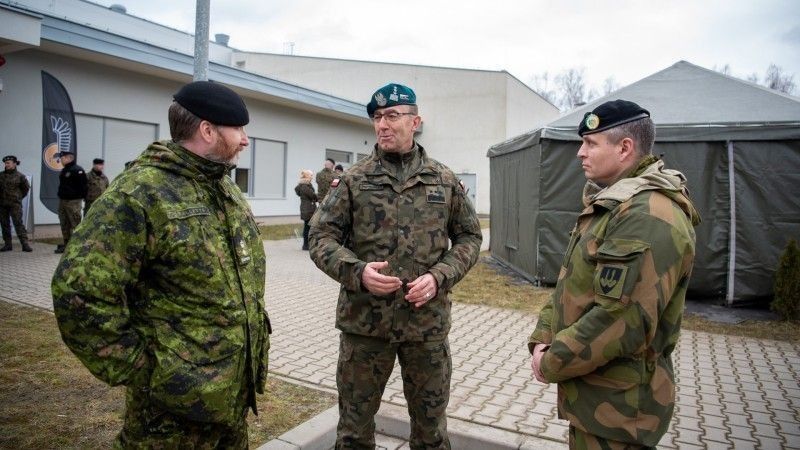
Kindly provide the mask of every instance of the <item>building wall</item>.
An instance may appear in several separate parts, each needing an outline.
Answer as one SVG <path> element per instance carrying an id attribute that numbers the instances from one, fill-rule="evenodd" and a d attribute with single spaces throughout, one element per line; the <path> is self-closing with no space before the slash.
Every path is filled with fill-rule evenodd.
<path id="1" fill-rule="evenodd" d="M 540 126 L 558 117 L 558 110 L 506 72 L 471 70 L 280 55 L 238 52 L 233 55 L 233 65 L 239 68 L 365 104 L 374 90 L 392 81 L 411 86 L 415 91 L 423 120 L 423 132 L 416 137 L 431 156 L 447 165 L 458 174 L 474 174 L 476 181 L 475 203 L 478 212 L 488 214 L 490 210 L 489 163 L 486 152 L 490 146 L 523 132 Z"/>
<path id="2" fill-rule="evenodd" d="M 117 176 L 126 160 L 134 159 L 153 139 L 169 139 L 167 109 L 171 102 L 172 94 L 178 90 L 181 83 L 156 76 L 131 72 L 106 65 L 62 56 L 38 48 L 5 54 L 7 62 L 0 70 L 4 85 L 0 98 L 0 153 L 17 155 L 21 160 L 20 171 L 34 177 L 35 200 L 34 204 L 35 224 L 58 223 L 57 216 L 46 208 L 38 198 L 41 163 L 42 96 L 40 71 L 44 70 L 59 79 L 70 95 L 76 115 L 76 131 L 78 142 L 78 163 L 88 170 L 94 157 L 114 155 L 115 160 L 107 162 L 109 177 Z M 293 192 L 299 171 L 306 168 L 317 170 L 322 167 L 326 149 L 332 148 L 362 153 L 373 138 L 372 128 L 366 120 L 361 124 L 271 103 L 244 96 L 252 119 L 246 130 L 250 136 L 264 140 L 285 142 L 286 156 L 282 171 L 284 187 L 282 195 L 265 198 L 254 197 L 249 200 L 256 216 L 299 215 L 299 200 Z M 276 171 L 253 166 L 253 178 L 268 172 L 273 177 Z"/>

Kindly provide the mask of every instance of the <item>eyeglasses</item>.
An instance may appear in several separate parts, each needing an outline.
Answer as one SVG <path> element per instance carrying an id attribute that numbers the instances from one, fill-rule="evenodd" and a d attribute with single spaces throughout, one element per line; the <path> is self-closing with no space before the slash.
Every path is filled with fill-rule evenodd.
<path id="1" fill-rule="evenodd" d="M 372 118 L 373 123 L 378 123 L 385 118 L 388 122 L 393 123 L 397 122 L 401 116 L 406 115 L 410 115 L 415 116 L 415 113 L 407 112 L 403 112 L 391 111 L 385 114 L 377 113 L 373 114 Z"/>

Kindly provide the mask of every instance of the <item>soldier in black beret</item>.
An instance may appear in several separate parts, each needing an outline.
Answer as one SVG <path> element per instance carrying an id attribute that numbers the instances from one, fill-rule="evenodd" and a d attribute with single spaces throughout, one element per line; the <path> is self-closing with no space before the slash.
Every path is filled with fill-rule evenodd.
<path id="1" fill-rule="evenodd" d="M 22 246 L 22 250 L 26 252 L 33 251 L 28 242 L 27 233 L 22 217 L 22 199 L 28 194 L 30 187 L 26 177 L 16 169 L 20 162 L 14 155 L 3 156 L 4 171 L 0 173 L 0 225 L 2 225 L 2 235 L 4 242 L 0 252 L 12 251 L 11 223 L 13 222 L 14 228 Z"/>
<path id="2" fill-rule="evenodd" d="M 675 386 L 671 355 L 678 340 L 685 300 L 695 252 L 695 227 L 700 218 L 688 195 L 684 174 L 664 167 L 664 163 L 651 155 L 655 137 L 655 127 L 647 110 L 630 101 L 616 100 L 601 104 L 583 117 L 577 128 L 583 142 L 577 154 L 588 181 L 584 188 L 583 209 L 573 230 L 553 297 L 540 313 L 538 322 L 528 341 L 534 378 L 543 383 L 558 383 L 558 417 L 569 420 L 569 445 L 571 449 L 604 448 L 655 448 L 667 430 L 674 410 Z"/>
<path id="3" fill-rule="evenodd" d="M 100 158 L 95 158 L 93 161 L 93 167 L 87 174 L 87 182 L 88 184 L 87 193 L 84 204 L 84 217 L 87 214 L 91 206 L 109 186 L 109 181 L 104 171 L 104 159 Z"/>
<path id="4" fill-rule="evenodd" d="M 71 238 L 74 230 L 81 223 L 81 211 L 83 199 L 86 197 L 88 186 L 87 176 L 84 169 L 76 163 L 76 154 L 67 150 L 57 154 L 63 167 L 59 175 L 59 185 L 57 194 L 59 199 L 58 213 L 60 226 L 62 232 L 63 244 L 57 246 L 55 253 L 63 253 L 66 245 Z"/>
<path id="5" fill-rule="evenodd" d="M 201 81 L 181 86 L 168 110 L 171 139 L 150 143 L 93 204 L 68 245 L 52 280 L 54 310 L 64 342 L 94 375 L 110 385 L 124 385 L 127 389 L 123 425 L 114 448 L 187 448 L 242 449 L 248 446 L 247 411 L 257 412 L 257 395 L 265 392 L 270 326 L 264 303 L 265 261 L 263 243 L 248 203 L 229 173 L 249 139 L 243 127 L 250 121 L 243 99 L 229 88 L 217 83 Z"/>

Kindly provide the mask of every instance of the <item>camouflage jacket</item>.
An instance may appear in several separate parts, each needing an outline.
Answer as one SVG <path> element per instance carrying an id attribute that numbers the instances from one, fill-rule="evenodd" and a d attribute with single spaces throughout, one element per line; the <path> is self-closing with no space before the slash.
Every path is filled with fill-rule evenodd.
<path id="1" fill-rule="evenodd" d="M 267 367 L 269 320 L 264 308 L 265 256 L 261 239 L 249 206 L 237 187 L 227 175 L 231 167 L 200 158 L 173 142 L 153 142 L 93 205 L 68 244 L 52 280 L 54 310 L 64 342 L 96 377 L 110 384 L 148 390 L 152 401 L 174 414 L 199 422 L 238 423 L 246 406 L 255 410 L 255 392 L 263 392 Z M 250 403 L 245 406 L 245 392 Z"/>
<path id="2" fill-rule="evenodd" d="M 318 193 L 317 198 L 321 201 L 325 198 L 330 188 L 332 181 L 337 177 L 334 171 L 330 169 L 324 168 L 316 174 L 317 189 Z"/>
<path id="3" fill-rule="evenodd" d="M 336 327 L 345 332 L 382 338 L 394 342 L 436 339 L 445 337 L 451 326 L 449 291 L 477 261 L 482 237 L 476 214 L 457 178 L 446 166 L 427 157 L 423 148 L 419 147 L 402 159 L 397 154 L 384 154 L 378 150 L 349 169 L 331 190 L 312 219 L 310 235 L 310 256 L 319 268 L 342 284 L 337 307 Z M 436 279 L 440 288 L 436 297 L 417 310 L 405 299 L 403 289 L 387 296 L 375 296 L 364 289 L 361 283 L 361 274 L 367 262 L 388 261 L 390 266 L 383 273 L 410 282 L 429 271 Z"/>
<path id="4" fill-rule="evenodd" d="M 16 168 L 12 170 L 3 170 L 0 174 L 0 206 L 8 207 L 21 204 L 21 200 L 26 196 L 30 189 L 28 181 L 24 174 L 20 173 Z"/>
<path id="5" fill-rule="evenodd" d="M 310 220 L 316 210 L 316 203 L 318 198 L 309 180 L 307 183 L 301 182 L 295 187 L 295 193 L 299 196 L 301 201 L 300 208 L 300 215 L 302 220 L 306 221 Z"/>
<path id="6" fill-rule="evenodd" d="M 695 254 L 695 237 L 693 226 L 699 223 L 699 216 L 685 191 L 685 178 L 679 172 L 663 169 L 663 162 L 649 158 L 630 176 L 603 190 L 590 182 L 584 192 L 585 209 L 581 213 L 574 228 L 551 302 L 543 308 L 536 327 L 529 340 L 529 349 L 536 343 L 550 344 L 540 367 L 549 382 L 558 382 L 558 415 L 585 432 L 618 441 L 654 447 L 666 431 L 673 412 L 675 395 L 674 378 L 671 356 L 678 339 L 686 292 Z"/>
<path id="7" fill-rule="evenodd" d="M 109 182 L 107 177 L 104 173 L 100 172 L 99 173 L 94 170 L 90 170 L 87 174 L 87 190 L 86 199 L 88 202 L 92 202 L 98 198 L 108 188 Z"/>

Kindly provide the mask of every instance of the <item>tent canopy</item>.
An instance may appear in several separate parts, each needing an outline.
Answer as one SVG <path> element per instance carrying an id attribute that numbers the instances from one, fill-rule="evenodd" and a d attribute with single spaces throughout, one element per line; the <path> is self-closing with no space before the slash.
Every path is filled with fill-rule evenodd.
<path id="1" fill-rule="evenodd" d="M 580 142 L 576 127 L 585 114 L 603 102 L 619 98 L 636 102 L 650 111 L 657 128 L 654 154 L 662 155 L 667 166 L 681 170 L 687 177 L 693 200 L 704 220 L 697 230 L 697 254 L 690 292 L 697 296 L 725 298 L 730 305 L 771 297 L 774 271 L 778 257 L 789 238 L 800 239 L 800 198 L 795 187 L 800 185 L 800 99 L 681 61 L 670 67 L 575 110 L 544 127 L 513 138 L 490 148 L 492 188 L 491 234 L 493 255 L 533 280 L 552 283 L 556 280 L 571 228 L 581 207 L 581 193 L 585 180 L 575 156 Z"/>

